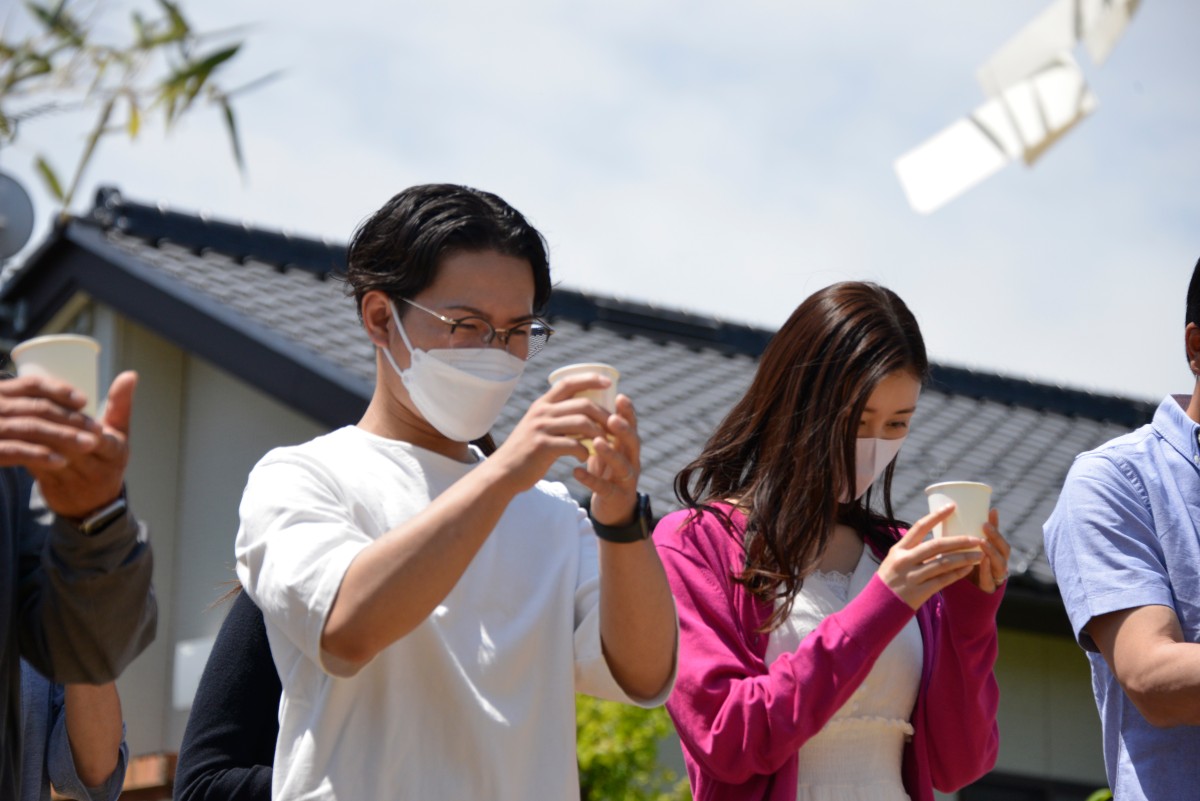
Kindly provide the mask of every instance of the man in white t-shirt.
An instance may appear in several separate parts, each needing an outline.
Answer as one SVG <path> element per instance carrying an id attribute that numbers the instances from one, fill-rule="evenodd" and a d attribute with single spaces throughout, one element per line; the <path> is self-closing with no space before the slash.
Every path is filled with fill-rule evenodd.
<path id="1" fill-rule="evenodd" d="M 361 422 L 295 447 L 273 450 L 253 469 L 243 498 L 236 553 L 239 578 L 264 615 L 272 651 L 283 685 L 273 787 L 275 800 L 489 799 L 519 801 L 578 798 L 574 717 L 575 690 L 646 706 L 663 703 L 673 684 L 677 634 L 673 600 L 649 534 L 649 502 L 636 491 L 640 467 L 636 416 L 630 399 L 620 395 L 612 415 L 577 393 L 609 385 L 599 374 L 563 379 L 534 403 L 503 444 L 492 453 L 487 435 L 525 367 L 553 331 L 535 315 L 549 301 L 550 281 L 544 240 L 519 212 L 493 194 L 453 185 L 425 185 L 401 191 L 357 230 L 349 247 L 347 276 L 367 335 L 376 346 L 376 387 Z M 562 485 L 541 480 L 561 456 L 577 459 L 574 477 L 592 493 L 589 518 Z"/>

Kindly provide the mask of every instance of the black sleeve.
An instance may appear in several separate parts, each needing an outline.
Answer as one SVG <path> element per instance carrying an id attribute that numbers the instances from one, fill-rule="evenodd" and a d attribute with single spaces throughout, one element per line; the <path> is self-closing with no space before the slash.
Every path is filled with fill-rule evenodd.
<path id="1" fill-rule="evenodd" d="M 270 801 L 272 767 L 278 731 L 278 709 L 282 688 L 270 653 L 262 613 L 243 591 L 236 598 L 218 634 L 198 687 L 186 727 L 178 761 L 175 785 L 176 801 Z"/>

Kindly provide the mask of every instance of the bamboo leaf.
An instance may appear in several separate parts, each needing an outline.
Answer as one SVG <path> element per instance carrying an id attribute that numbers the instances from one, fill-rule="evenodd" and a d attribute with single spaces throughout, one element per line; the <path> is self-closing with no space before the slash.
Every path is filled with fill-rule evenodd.
<path id="1" fill-rule="evenodd" d="M 132 12 L 132 21 L 135 33 L 137 46 L 143 48 L 147 47 L 149 38 L 144 18 L 137 10 Z"/>
<path id="2" fill-rule="evenodd" d="M 172 28 L 166 28 L 163 32 L 150 35 L 149 34 L 143 48 L 149 50 L 168 44 L 185 41 L 189 35 L 187 31 L 182 31 Z"/>
<path id="3" fill-rule="evenodd" d="M 48 190 L 55 199 L 65 204 L 65 198 L 61 184 L 55 172 L 45 158 L 39 155 L 36 159 L 35 165 L 38 173 L 42 179 Z"/>
<path id="4" fill-rule="evenodd" d="M 30 12 L 46 29 L 50 33 L 61 39 L 65 39 L 77 47 L 83 46 L 84 38 L 79 24 L 65 10 L 66 2 L 62 2 L 53 10 L 33 2 L 27 2 L 26 5 Z"/>
<path id="5" fill-rule="evenodd" d="M 189 65 L 179 74 L 185 81 L 194 78 L 199 78 L 203 83 L 217 67 L 237 54 L 241 46 L 241 42 L 215 52 Z"/>
<path id="6" fill-rule="evenodd" d="M 168 119 L 172 120 L 190 107 L 199 93 L 205 86 L 213 71 L 223 63 L 233 57 L 241 47 L 240 43 L 211 54 L 201 60 L 185 64 L 174 72 L 161 86 L 160 95 L 168 104 Z"/>
<path id="7" fill-rule="evenodd" d="M 76 192 L 88 165 L 95 152 L 99 139 L 104 135 L 115 104 L 115 98 L 110 98 L 102 108 L 100 116 L 88 138 L 85 149 L 79 161 L 69 189 L 65 193 L 62 199 L 64 210 L 69 206 Z"/>
<path id="8" fill-rule="evenodd" d="M 166 107 L 165 112 L 165 118 L 168 130 L 173 124 L 177 115 L 178 91 L 172 90 L 164 94 Z"/>
<path id="9" fill-rule="evenodd" d="M 5 87 L 7 89 L 29 79 L 48 74 L 52 72 L 52 65 L 49 59 L 40 54 L 30 52 L 14 63 Z"/>
<path id="10" fill-rule="evenodd" d="M 190 27 L 176 3 L 170 2 L 170 0 L 159 0 L 159 4 L 163 7 L 171 23 L 170 31 L 180 38 L 190 33 Z"/>
<path id="11" fill-rule="evenodd" d="M 234 112 L 227 96 L 221 96 L 218 101 L 223 109 L 227 129 L 234 158 L 240 173 L 245 175 L 245 168 L 244 155 L 242 150 L 234 113 Z"/>
<path id="12" fill-rule="evenodd" d="M 275 70 L 265 75 L 255 79 L 232 90 L 229 90 L 224 93 L 226 97 L 232 98 L 245 93 L 258 89 L 267 84 L 279 79 L 285 74 L 285 70 Z"/>
<path id="13" fill-rule="evenodd" d="M 131 139 L 136 139 L 140 130 L 141 118 L 136 96 L 132 93 L 127 94 L 128 106 L 128 114 L 127 129 Z"/>
<path id="14" fill-rule="evenodd" d="M 25 4 L 27 9 L 47 30 L 51 29 L 54 23 L 54 13 L 47 7 L 29 0 Z"/>

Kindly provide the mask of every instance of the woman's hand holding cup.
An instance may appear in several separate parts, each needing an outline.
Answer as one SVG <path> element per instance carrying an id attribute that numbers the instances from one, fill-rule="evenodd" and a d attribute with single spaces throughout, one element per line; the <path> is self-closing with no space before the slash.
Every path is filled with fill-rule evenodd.
<path id="1" fill-rule="evenodd" d="M 979 539 L 968 536 L 953 536 L 925 539 L 934 527 L 949 518 L 954 511 L 954 504 L 949 504 L 918 520 L 890 550 L 877 571 L 884 583 L 914 610 L 935 594 L 956 581 L 971 575 L 986 557 L 979 547 Z"/>

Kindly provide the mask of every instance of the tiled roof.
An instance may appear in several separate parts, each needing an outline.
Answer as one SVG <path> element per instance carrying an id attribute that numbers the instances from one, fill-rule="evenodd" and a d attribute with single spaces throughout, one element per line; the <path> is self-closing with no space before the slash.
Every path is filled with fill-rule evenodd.
<path id="1" fill-rule="evenodd" d="M 274 341 L 276 358 L 319 367 L 366 403 L 373 383 L 374 354 L 358 323 L 353 304 L 329 273 L 344 263 L 342 248 L 124 201 L 114 190 L 102 190 L 90 218 L 71 222 L 58 234 L 106 261 L 139 269 L 144 281 L 159 281 L 191 306 L 213 310 L 249 339 Z M 1053 579 L 1042 551 L 1041 525 L 1050 513 L 1073 456 L 1149 420 L 1153 405 L 936 365 L 933 384 L 926 388 L 896 471 L 892 495 L 899 515 L 910 520 L 923 514 L 925 484 L 954 477 L 992 483 L 1004 530 L 1014 547 L 1012 570 L 1019 586 L 1054 594 Z M 603 360 L 621 370 L 621 387 L 637 404 L 643 441 L 643 488 L 651 494 L 658 515 L 678 507 L 673 491 L 674 474 L 698 453 L 708 435 L 749 384 L 769 331 L 643 304 L 556 289 L 549 312 L 557 331 L 549 349 L 531 362 L 495 433 L 501 442 L 531 401 L 544 391 L 549 370 L 564 363 Z M 58 257 L 47 247 L 0 290 L 0 301 L 12 302 L 36 265 Z M 560 461 L 549 474 L 582 492 L 570 477 L 571 465 Z M 281 396 L 269 376 L 259 376 L 261 390 Z M 324 419 L 331 426 L 350 420 Z"/>

